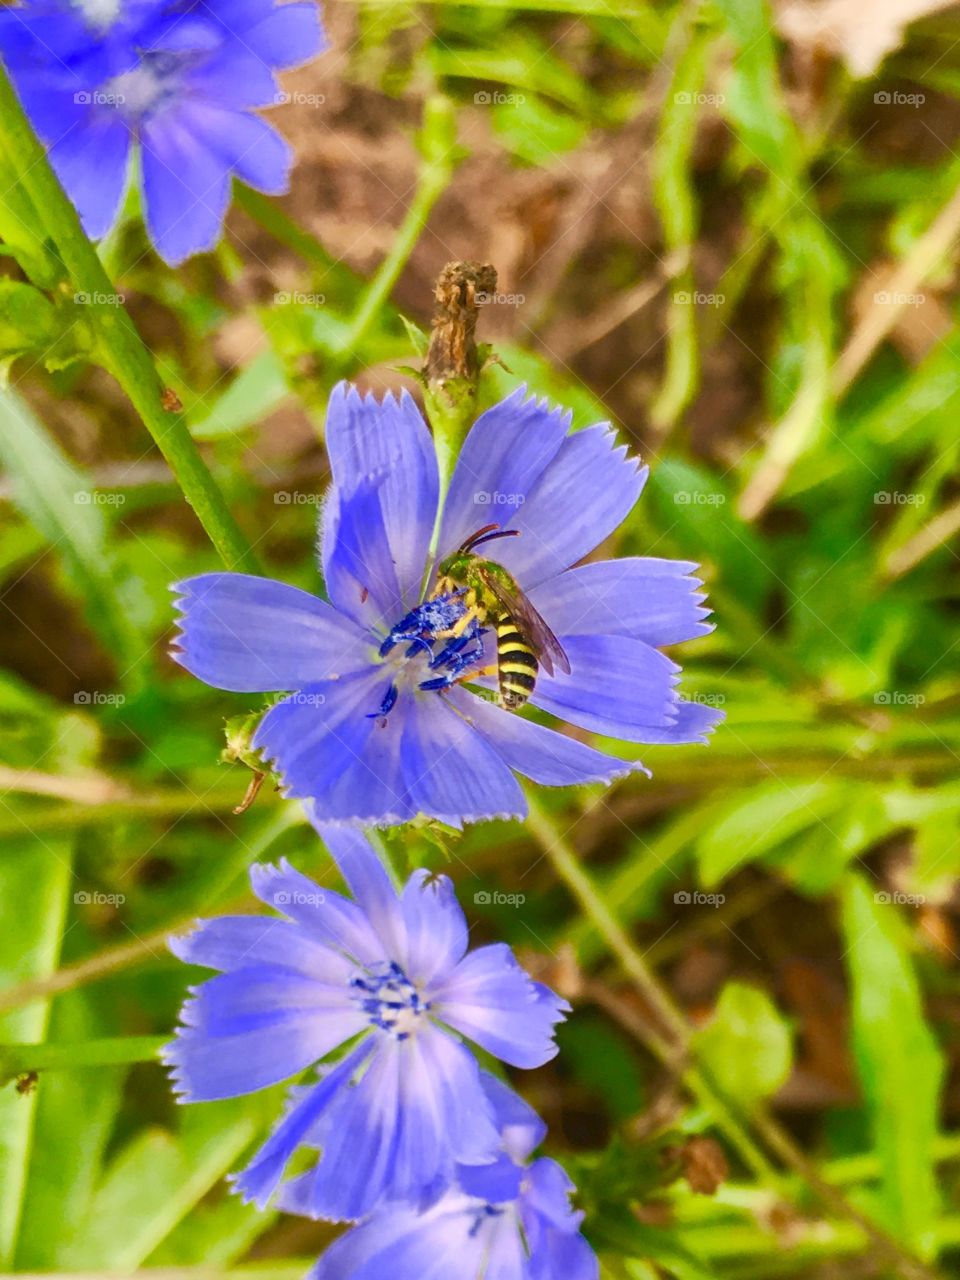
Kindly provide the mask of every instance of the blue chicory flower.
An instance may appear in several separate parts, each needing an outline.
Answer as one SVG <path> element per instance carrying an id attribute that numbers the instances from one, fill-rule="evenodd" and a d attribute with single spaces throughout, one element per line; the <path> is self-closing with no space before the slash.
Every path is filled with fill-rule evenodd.
<path id="1" fill-rule="evenodd" d="M 408 1205 L 383 1206 L 372 1218 L 346 1232 L 327 1249 L 310 1275 L 310 1280 L 441 1280 L 454 1276 L 461 1280 L 597 1280 L 599 1270 L 596 1256 L 578 1229 L 583 1215 L 570 1209 L 569 1197 L 574 1188 L 562 1167 L 547 1157 L 528 1163 L 530 1154 L 541 1143 L 546 1129 L 536 1113 L 504 1084 L 484 1072 L 483 1085 L 502 1132 L 503 1152 L 496 1162 L 482 1166 L 460 1166 L 456 1185 L 424 1213 Z M 307 1174 L 291 1183 L 281 1199 L 281 1207 L 295 1213 L 309 1213 L 312 1174 Z"/>
<path id="2" fill-rule="evenodd" d="M 133 143 L 139 143 L 146 225 L 160 256 L 173 265 L 217 243 L 229 203 L 231 176 L 272 195 L 286 192 L 293 155 L 287 143 L 254 112 L 282 100 L 274 72 L 307 62 L 325 47 L 318 7 L 311 1 L 277 5 L 273 0 L 28 0 L 0 9 L 0 52 L 36 131 L 49 148 L 50 160 L 92 239 L 103 237 L 114 223 L 126 185 Z"/>
<path id="3" fill-rule="evenodd" d="M 632 558 L 575 565 L 617 528 L 635 504 L 648 474 L 617 443 L 607 423 L 569 435 L 569 416 L 517 391 L 476 419 L 460 454 L 439 521 L 438 555 L 430 551 L 439 502 L 438 462 L 430 433 L 411 397 L 364 398 L 341 383 L 330 398 L 325 437 L 334 479 L 322 515 L 322 564 L 329 601 L 277 581 L 232 573 L 209 573 L 178 584 L 181 632 L 175 659 L 211 686 L 238 692 L 295 691 L 267 711 L 252 742 L 275 767 L 289 796 L 313 799 L 320 821 L 376 825 L 403 823 L 422 813 L 453 825 L 494 816 L 523 817 L 527 806 L 514 772 L 548 786 L 611 780 L 643 765 L 614 757 L 489 701 L 482 672 L 496 660 L 492 629 L 472 624 L 454 641 L 448 636 L 466 609 L 457 592 L 432 600 L 437 564 L 485 525 L 520 534 L 487 543 L 482 554 L 504 566 L 559 639 L 570 662 L 570 674 L 540 670 L 530 702 L 551 715 L 588 730 L 638 743 L 701 742 L 723 713 L 678 697 L 679 667 L 657 649 L 710 631 L 693 563 L 655 558 Z"/>
<path id="4" fill-rule="evenodd" d="M 482 1086 L 477 1062 L 461 1036 L 514 1067 L 535 1068 L 555 1056 L 554 1029 L 570 1006 L 521 970 L 508 946 L 496 943 L 467 953 L 468 928 L 449 879 L 417 871 L 398 895 L 365 836 L 351 829 L 320 829 L 353 893 L 353 901 L 319 886 L 287 864 L 251 867 L 252 889 L 262 901 L 281 910 L 288 920 L 245 916 L 209 920 L 170 944 L 180 959 L 222 971 L 190 992 L 175 1039 L 164 1051 L 179 1095 L 190 1103 L 232 1097 L 269 1087 L 317 1065 L 320 1082 L 293 1089 L 287 1114 L 235 1183 L 242 1194 L 262 1207 L 278 1187 L 290 1156 L 304 1144 L 323 1148 L 310 1185 L 309 1212 L 333 1220 L 359 1220 L 385 1198 L 425 1204 L 449 1187 L 458 1164 L 492 1163 L 499 1155 L 500 1139 L 493 1108 Z"/>

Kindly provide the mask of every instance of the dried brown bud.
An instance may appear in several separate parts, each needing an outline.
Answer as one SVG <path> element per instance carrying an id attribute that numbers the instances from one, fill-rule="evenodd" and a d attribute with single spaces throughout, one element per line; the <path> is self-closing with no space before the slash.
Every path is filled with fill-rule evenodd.
<path id="1" fill-rule="evenodd" d="M 497 286 L 497 273 L 493 265 L 456 261 L 447 264 L 440 273 L 435 288 L 436 305 L 432 322 L 432 330 L 425 371 L 429 383 L 442 385 L 452 379 L 475 380 L 480 372 L 475 336 L 479 307 L 485 294 L 495 294 Z"/>

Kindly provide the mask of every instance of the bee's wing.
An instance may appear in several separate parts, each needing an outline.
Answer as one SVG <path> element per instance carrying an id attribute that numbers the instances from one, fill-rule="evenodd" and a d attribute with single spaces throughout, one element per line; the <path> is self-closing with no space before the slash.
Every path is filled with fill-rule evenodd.
<path id="1" fill-rule="evenodd" d="M 560 642 L 540 614 L 515 583 L 505 581 L 502 576 L 481 564 L 476 567 L 484 583 L 507 613 L 514 619 L 523 638 L 535 652 L 539 661 L 549 675 L 554 675 L 554 664 L 567 674 L 571 672 L 570 662 Z"/>

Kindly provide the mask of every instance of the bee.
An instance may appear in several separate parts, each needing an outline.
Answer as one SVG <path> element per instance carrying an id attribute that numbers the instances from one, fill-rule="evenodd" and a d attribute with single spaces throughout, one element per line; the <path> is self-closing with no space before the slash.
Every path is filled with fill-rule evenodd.
<path id="1" fill-rule="evenodd" d="M 505 568 L 499 564 L 476 554 L 477 547 L 498 538 L 517 535 L 520 530 L 501 530 L 495 523 L 481 528 L 440 564 L 435 596 L 462 591 L 467 611 L 451 631 L 455 637 L 463 633 L 474 618 L 481 626 L 487 623 L 497 631 L 497 672 L 500 704 L 508 710 L 517 710 L 525 704 L 534 690 L 539 666 L 552 676 L 556 666 L 569 675 L 571 669 L 569 660 L 560 642 Z"/>

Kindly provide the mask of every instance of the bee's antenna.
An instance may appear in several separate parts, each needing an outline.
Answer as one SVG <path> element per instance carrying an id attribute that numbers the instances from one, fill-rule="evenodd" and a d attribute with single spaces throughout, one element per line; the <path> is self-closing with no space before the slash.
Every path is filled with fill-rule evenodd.
<path id="1" fill-rule="evenodd" d="M 468 552 L 485 543 L 499 538 L 519 536 L 521 531 L 517 529 L 503 530 L 495 523 L 484 526 L 477 531 L 463 543 L 459 549 L 462 552 Z"/>

